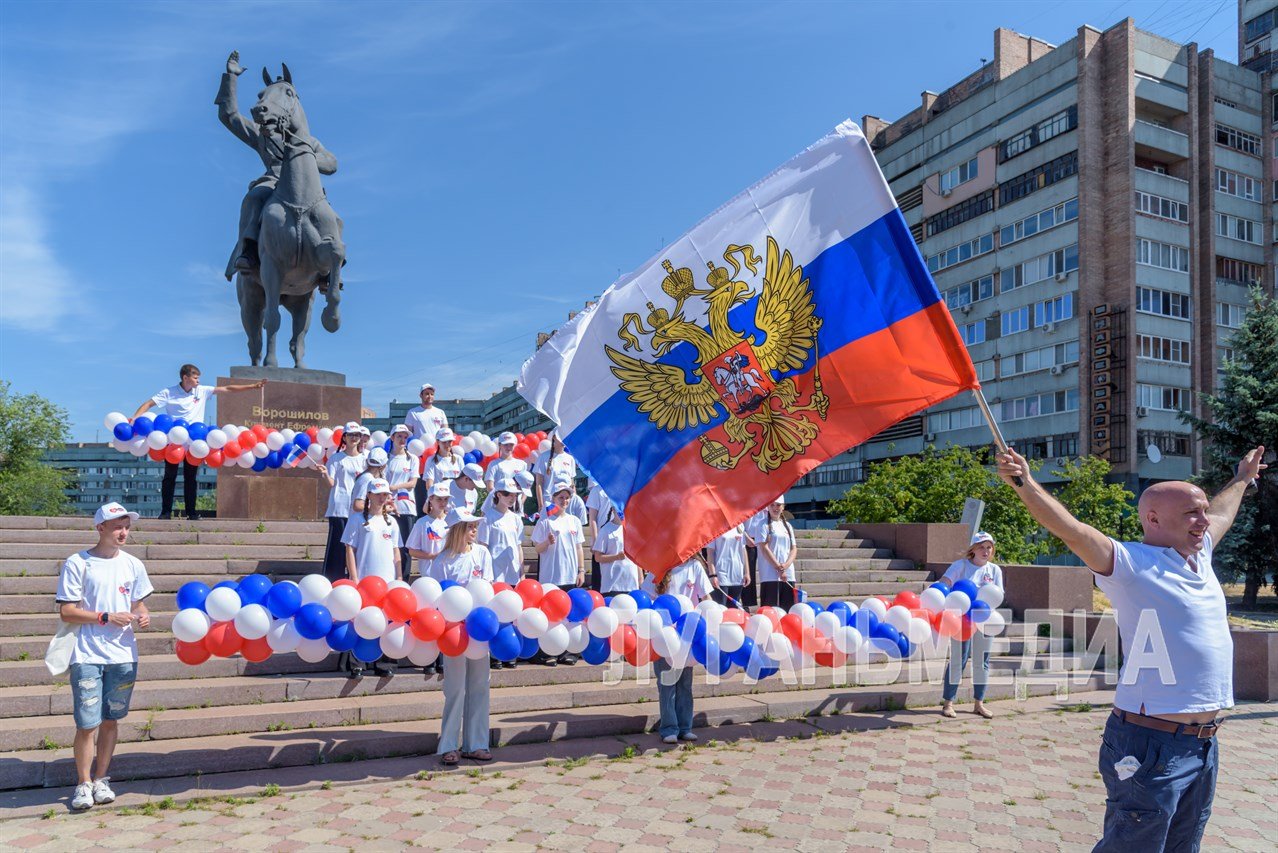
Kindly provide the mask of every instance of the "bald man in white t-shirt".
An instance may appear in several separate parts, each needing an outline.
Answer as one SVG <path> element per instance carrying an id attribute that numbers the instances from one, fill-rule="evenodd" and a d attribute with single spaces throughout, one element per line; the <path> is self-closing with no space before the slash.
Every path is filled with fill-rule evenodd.
<path id="1" fill-rule="evenodd" d="M 1210 562 L 1215 547 L 1229 530 L 1249 484 L 1260 476 L 1264 447 L 1256 447 L 1239 461 L 1235 475 L 1210 502 L 1201 488 L 1186 482 L 1161 482 L 1148 487 L 1140 497 L 1138 511 L 1144 534 L 1142 542 L 1118 542 L 1076 519 L 1034 479 L 1024 457 L 1010 449 L 998 455 L 998 475 L 1011 486 L 1036 520 L 1060 539 L 1095 573 L 1097 584 L 1114 605 L 1125 658 L 1100 750 L 1099 769 L 1108 793 L 1103 835 L 1095 851 L 1197 850 L 1210 814 L 1218 767 L 1217 720 L 1219 711 L 1233 706 L 1233 651 L 1223 592 Z"/>

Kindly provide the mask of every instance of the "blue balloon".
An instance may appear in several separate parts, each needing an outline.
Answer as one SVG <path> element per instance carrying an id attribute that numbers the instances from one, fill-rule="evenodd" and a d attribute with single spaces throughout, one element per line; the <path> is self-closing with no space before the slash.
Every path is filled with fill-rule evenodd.
<path id="1" fill-rule="evenodd" d="M 635 590 L 629 593 L 634 600 L 639 610 L 650 609 L 653 605 L 653 600 L 650 595 L 642 590 Z"/>
<path id="2" fill-rule="evenodd" d="M 167 433 L 175 423 L 173 418 L 166 414 L 158 414 L 153 420 L 153 429 Z"/>
<path id="3" fill-rule="evenodd" d="M 939 590 L 943 595 L 947 595 L 951 590 L 949 586 L 943 582 L 939 581 L 931 584 L 928 588 L 934 588 Z"/>
<path id="4" fill-rule="evenodd" d="M 441 591 L 449 588 L 458 585 L 456 581 L 449 579 L 440 582 Z"/>
<path id="5" fill-rule="evenodd" d="M 817 601 L 815 600 L 806 600 L 805 602 L 814 611 L 814 616 L 824 611 L 826 608 Z"/>
<path id="6" fill-rule="evenodd" d="M 282 445 L 278 453 L 282 464 L 287 461 L 296 448 L 296 444 L 292 442 L 288 442 Z"/>
<path id="7" fill-rule="evenodd" d="M 963 579 L 956 582 L 952 587 L 952 591 L 957 592 L 962 592 L 968 596 L 969 600 L 975 601 L 977 597 L 978 588 L 975 583 L 967 579 Z"/>
<path id="8" fill-rule="evenodd" d="M 504 662 L 513 662 L 518 658 L 522 648 L 522 640 L 512 625 L 502 625 L 492 639 L 488 641 L 490 654 L 495 658 Z"/>
<path id="9" fill-rule="evenodd" d="M 587 663 L 593 665 L 600 665 L 607 662 L 611 652 L 609 641 L 605 638 L 596 637 L 592 635 L 589 642 L 583 651 L 581 657 Z"/>
<path id="10" fill-rule="evenodd" d="M 225 580 L 214 585 L 213 589 L 228 587 L 237 591 L 238 594 L 238 582 L 230 580 Z"/>
<path id="11" fill-rule="evenodd" d="M 706 635 L 693 641 L 692 646 L 692 653 L 695 660 L 704 667 L 711 671 L 713 664 L 719 663 L 721 658 L 727 657 L 720 652 L 718 640 L 712 636 Z"/>
<path id="12" fill-rule="evenodd" d="M 209 427 L 205 424 L 201 422 L 194 422 L 188 428 L 188 433 L 191 440 L 205 440 L 209 432 Z"/>
<path id="13" fill-rule="evenodd" d="M 587 618 L 594 608 L 594 601 L 587 590 L 579 588 L 574 588 L 567 591 L 572 603 L 566 621 L 577 624 Z"/>
<path id="14" fill-rule="evenodd" d="M 741 647 L 730 654 L 730 661 L 743 669 L 747 669 L 751 660 L 755 653 L 755 642 L 750 638 L 746 636 Z"/>
<path id="15" fill-rule="evenodd" d="M 393 441 L 389 438 L 383 443 L 383 448 L 389 455 L 393 448 Z"/>
<path id="16" fill-rule="evenodd" d="M 131 440 L 134 436 L 132 424 L 126 421 L 116 424 L 112 431 L 114 438 L 122 442 Z"/>
<path id="17" fill-rule="evenodd" d="M 302 597 L 300 589 L 295 583 L 287 582 L 281 582 L 273 584 L 267 593 L 263 602 L 274 618 L 285 619 L 293 616 L 302 605 Z"/>
<path id="18" fill-rule="evenodd" d="M 897 644 L 902 657 L 909 657 L 912 651 L 913 647 L 907 637 L 903 635 L 898 636 Z"/>
<path id="19" fill-rule="evenodd" d="M 251 469 L 256 472 L 261 472 L 267 469 L 267 460 L 264 458 L 259 458 L 254 461 Z"/>
<path id="20" fill-rule="evenodd" d="M 992 612 L 988 603 L 978 599 L 973 599 L 971 605 L 968 615 L 972 622 L 977 623 L 981 623 L 987 620 Z"/>
<path id="21" fill-rule="evenodd" d="M 282 461 L 280 451 L 270 451 L 264 459 L 267 468 L 276 469 L 281 468 Z"/>
<path id="22" fill-rule="evenodd" d="M 294 616 L 294 622 L 299 635 L 307 639 L 318 639 L 326 636 L 333 626 L 333 619 L 328 609 L 319 603 L 309 603 L 301 606 Z"/>
<path id="23" fill-rule="evenodd" d="M 866 610 L 856 610 L 852 615 L 850 622 L 851 626 L 856 628 L 864 637 L 871 637 L 874 628 L 879 624 L 879 619 L 873 612 Z"/>
<path id="24" fill-rule="evenodd" d="M 178 609 L 194 608 L 204 610 L 205 601 L 211 590 L 207 585 L 199 581 L 190 581 L 181 586 L 176 597 L 176 602 Z"/>
<path id="25" fill-rule="evenodd" d="M 540 649 L 538 639 L 525 637 L 515 632 L 520 639 L 521 643 L 521 648 L 519 654 L 519 659 L 531 659 L 536 656 Z"/>
<path id="26" fill-rule="evenodd" d="M 490 608 L 484 606 L 474 607 L 466 617 L 465 624 L 467 633 L 471 639 L 484 642 L 489 642 L 495 637 L 501 628 L 501 624 L 495 612 Z"/>
<path id="27" fill-rule="evenodd" d="M 900 646 L 901 634 L 896 628 L 885 622 L 880 622 L 871 629 L 870 636 L 870 641 L 873 646 L 885 652 L 890 657 L 898 657 L 901 653 Z"/>
<path id="28" fill-rule="evenodd" d="M 365 663 L 371 663 L 375 662 L 381 658 L 383 654 L 379 638 L 368 639 L 360 638 L 354 647 L 352 653 L 355 658 Z"/>
<path id="29" fill-rule="evenodd" d="M 351 621 L 335 622 L 327 634 L 326 641 L 331 649 L 337 652 L 348 652 L 353 650 L 358 643 L 362 639 L 355 630 Z"/>
<path id="30" fill-rule="evenodd" d="M 845 601 L 836 601 L 829 606 L 828 611 L 836 616 L 839 620 L 841 625 L 845 627 L 849 625 L 855 612 L 853 608 Z"/>
<path id="31" fill-rule="evenodd" d="M 149 434 L 154 428 L 154 422 L 152 418 L 145 416 L 141 416 L 133 420 L 132 427 L 132 433 L 133 437 L 143 437 Z"/>
<path id="32" fill-rule="evenodd" d="M 262 604 L 273 585 L 271 581 L 267 576 L 259 574 L 253 574 L 240 579 L 238 589 L 243 604 Z"/>
<path id="33" fill-rule="evenodd" d="M 653 602 L 653 608 L 663 610 L 668 614 L 671 625 L 678 619 L 682 612 L 681 606 L 679 601 L 674 595 L 666 593 L 660 596 Z"/>
<path id="34" fill-rule="evenodd" d="M 699 639 L 703 641 L 706 636 L 707 627 L 705 621 L 697 611 L 690 611 L 681 615 L 675 620 L 674 625 L 681 638 L 695 643 Z"/>
<path id="35" fill-rule="evenodd" d="M 300 447 L 304 450 L 308 449 L 312 442 L 310 436 L 305 433 L 299 433 L 293 438 L 293 443 Z"/>

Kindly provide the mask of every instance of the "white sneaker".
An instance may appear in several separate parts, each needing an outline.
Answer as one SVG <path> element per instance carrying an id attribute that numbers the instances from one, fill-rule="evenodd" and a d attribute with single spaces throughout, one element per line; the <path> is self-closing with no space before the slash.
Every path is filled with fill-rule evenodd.
<path id="1" fill-rule="evenodd" d="M 93 784 L 85 782 L 78 785 L 71 801 L 70 805 L 73 810 L 79 811 L 88 809 L 94 804 L 93 789 Z"/>
<path id="2" fill-rule="evenodd" d="M 662 738 L 662 742 L 666 744 L 677 744 L 679 740 L 678 735 L 672 734 Z"/>
<path id="3" fill-rule="evenodd" d="M 113 802 L 116 797 L 109 785 L 109 777 L 102 777 L 94 782 L 92 788 L 92 793 L 95 804 L 107 804 Z"/>
<path id="4" fill-rule="evenodd" d="M 698 736 L 692 732 L 686 732 L 679 735 L 679 739 L 683 741 L 693 742 L 698 740 Z"/>

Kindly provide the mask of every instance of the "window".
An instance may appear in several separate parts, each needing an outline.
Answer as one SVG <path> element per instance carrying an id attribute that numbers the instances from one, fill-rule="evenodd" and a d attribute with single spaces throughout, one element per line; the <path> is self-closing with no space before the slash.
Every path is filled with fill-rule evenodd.
<path id="1" fill-rule="evenodd" d="M 1137 405 L 1145 408 L 1170 411 L 1180 411 L 1186 409 L 1190 393 L 1187 389 L 1165 386 L 1137 383 Z"/>
<path id="2" fill-rule="evenodd" d="M 1224 125 L 1215 123 L 1215 140 L 1217 144 L 1255 156 L 1260 156 L 1260 138 L 1252 134 Z"/>
<path id="3" fill-rule="evenodd" d="M 973 363 L 978 381 L 985 383 L 995 380 L 995 367 L 992 359 L 986 359 Z"/>
<path id="4" fill-rule="evenodd" d="M 1190 364 L 1190 345 L 1188 341 L 1148 335 L 1137 335 L 1138 353 L 1138 359 L 1186 365 Z"/>
<path id="5" fill-rule="evenodd" d="M 1236 328 L 1240 327 L 1245 319 L 1248 309 L 1244 306 L 1221 302 L 1217 303 L 1218 313 L 1217 321 L 1218 325 L 1229 328 Z"/>
<path id="6" fill-rule="evenodd" d="M 1073 317 L 1072 293 L 1068 293 L 1034 304 L 1034 326 L 1039 327 L 1047 323 L 1059 322 Z"/>
<path id="7" fill-rule="evenodd" d="M 977 344 L 982 343 L 986 340 L 985 331 L 985 325 L 984 320 L 967 324 L 958 327 L 961 338 L 966 346 L 971 346 Z"/>
<path id="8" fill-rule="evenodd" d="M 1190 300 L 1188 295 L 1156 289 L 1137 286 L 1137 312 L 1146 313 L 1181 319 L 1190 319 Z"/>
<path id="9" fill-rule="evenodd" d="M 1216 232 L 1218 236 L 1226 237 L 1246 242 L 1259 244 L 1262 231 L 1260 223 L 1255 221 L 1223 213 L 1218 213 Z"/>
<path id="10" fill-rule="evenodd" d="M 928 432 L 939 432 L 970 428 L 984 425 L 985 422 L 977 406 L 929 414 Z"/>
<path id="11" fill-rule="evenodd" d="M 1030 327 L 1030 316 L 1029 305 L 1003 312 L 1001 319 L 1001 336 L 1005 337 L 1027 331 Z"/>
<path id="12" fill-rule="evenodd" d="M 1077 363 L 1079 358 L 1077 340 L 1005 356 L 1000 360 L 1000 377 L 1007 377 L 1049 369 L 1054 366 Z"/>
<path id="13" fill-rule="evenodd" d="M 1248 286 L 1259 285 L 1263 277 L 1263 269 L 1262 265 L 1216 255 L 1216 277 L 1220 281 Z"/>
<path id="14" fill-rule="evenodd" d="M 1182 272 L 1189 272 L 1189 251 L 1184 247 L 1139 238 L 1137 242 L 1137 263 L 1150 266 Z"/>
<path id="15" fill-rule="evenodd" d="M 1238 108 L 1238 104 L 1235 102 L 1215 95 L 1213 99 L 1215 103 L 1234 108 Z"/>
<path id="16" fill-rule="evenodd" d="M 1077 174 L 1077 150 L 1062 156 L 1000 184 L 999 189 L 999 204 L 1005 205 L 1073 175 Z"/>
<path id="17" fill-rule="evenodd" d="M 1001 404 L 1000 421 L 1017 420 L 1061 412 L 1078 411 L 1078 393 L 1076 388 L 1064 391 L 1035 395 L 1003 401 Z"/>
<path id="18" fill-rule="evenodd" d="M 927 223 L 927 231 L 929 237 L 935 235 L 992 210 L 994 191 L 991 189 L 972 198 L 964 201 L 928 218 Z"/>
<path id="19" fill-rule="evenodd" d="M 1078 269 L 1078 248 L 1076 243 L 1063 249 L 1036 257 L 1010 268 L 999 271 L 1001 293 L 1050 278 L 1059 273 L 1066 273 Z"/>
<path id="20" fill-rule="evenodd" d="M 973 240 L 965 242 L 940 252 L 927 258 L 928 271 L 934 273 L 993 251 L 993 233 L 983 235 Z"/>
<path id="21" fill-rule="evenodd" d="M 1169 173 L 1167 165 L 1159 162 L 1140 157 L 1135 157 L 1135 164 L 1136 168 L 1152 172 L 1158 174 L 1168 175 Z"/>
<path id="22" fill-rule="evenodd" d="M 975 157 L 947 171 L 940 174 L 940 193 L 946 194 L 958 186 L 978 177 L 978 161 Z"/>
<path id="23" fill-rule="evenodd" d="M 999 162 L 1003 162 L 1021 154 L 1054 137 L 1077 128 L 1077 106 L 1075 105 L 1003 141 L 999 147 Z"/>
<path id="24" fill-rule="evenodd" d="M 1259 180 L 1233 171 L 1217 167 L 1215 170 L 1217 191 L 1249 200 L 1258 201 L 1262 200 Z"/>
<path id="25" fill-rule="evenodd" d="M 1078 200 L 1076 198 L 1036 213 L 1002 228 L 999 233 L 999 246 L 1006 246 L 1066 222 L 1076 220 L 1078 216 Z"/>
<path id="26" fill-rule="evenodd" d="M 947 289 L 942 295 L 951 310 L 993 297 L 993 276 L 990 275 Z"/>
<path id="27" fill-rule="evenodd" d="M 1244 42 L 1249 43 L 1270 34 L 1277 22 L 1275 13 L 1277 10 L 1270 10 L 1244 23 Z"/>
<path id="28" fill-rule="evenodd" d="M 1188 208 L 1186 204 L 1163 197 L 1139 191 L 1135 191 L 1135 206 L 1137 212 L 1154 217 L 1180 222 L 1188 222 Z"/>
<path id="29" fill-rule="evenodd" d="M 923 189 L 921 185 L 904 191 L 895 197 L 899 209 L 903 212 L 919 207 L 922 203 L 923 197 Z"/>

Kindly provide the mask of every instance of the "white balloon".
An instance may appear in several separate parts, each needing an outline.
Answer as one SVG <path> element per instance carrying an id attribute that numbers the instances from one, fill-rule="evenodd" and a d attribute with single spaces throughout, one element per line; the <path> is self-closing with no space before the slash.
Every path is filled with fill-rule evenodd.
<path id="1" fill-rule="evenodd" d="M 472 660 L 480 660 L 488 658 L 490 654 L 488 643 L 471 639 L 463 652 L 462 656 L 467 659 Z"/>
<path id="2" fill-rule="evenodd" d="M 539 451 L 533 450 L 529 454 L 526 460 L 530 467 L 534 465 L 537 461 L 538 457 L 541 455 Z"/>
<path id="3" fill-rule="evenodd" d="M 693 608 L 693 603 L 689 597 L 680 593 L 672 593 L 671 595 L 679 602 L 681 614 L 691 611 Z"/>
<path id="4" fill-rule="evenodd" d="M 152 430 L 146 437 L 147 444 L 150 449 L 158 450 L 163 449 L 168 445 L 169 441 L 167 434 L 159 430 Z"/>
<path id="5" fill-rule="evenodd" d="M 212 429 L 207 433 L 205 441 L 210 449 L 220 449 L 226 445 L 228 439 L 226 433 L 219 429 Z"/>
<path id="6" fill-rule="evenodd" d="M 862 601 L 859 609 L 871 611 L 881 621 L 886 617 L 887 607 L 880 599 L 872 597 Z"/>
<path id="7" fill-rule="evenodd" d="M 124 442 L 114 437 L 109 440 L 109 446 L 121 453 L 128 453 L 128 442 Z"/>
<path id="8" fill-rule="evenodd" d="M 725 653 L 731 653 L 740 649 L 745 639 L 745 633 L 738 624 L 724 622 L 718 630 L 720 650 Z"/>
<path id="9" fill-rule="evenodd" d="M 848 626 L 841 628 L 832 635 L 831 639 L 835 649 L 844 654 L 854 654 L 862 642 L 862 636 L 856 627 Z"/>
<path id="10" fill-rule="evenodd" d="M 933 613 L 938 612 L 944 609 L 945 599 L 945 594 L 940 590 L 933 587 L 928 587 L 919 594 L 920 606 L 923 609 Z"/>
<path id="11" fill-rule="evenodd" d="M 475 449 L 475 440 L 470 436 L 465 436 L 460 440 L 459 445 L 464 453 L 468 453 Z"/>
<path id="12" fill-rule="evenodd" d="M 440 654 L 437 643 L 433 641 L 417 641 L 416 645 L 407 654 L 408 660 L 415 666 L 428 666 L 434 663 L 438 659 Z"/>
<path id="13" fill-rule="evenodd" d="M 286 653 L 296 651 L 303 639 L 296 629 L 293 619 L 278 619 L 273 622 L 271 628 L 266 636 L 268 644 L 273 651 L 279 653 Z"/>
<path id="14" fill-rule="evenodd" d="M 353 626 L 357 634 L 364 639 L 377 639 L 387 630 L 388 622 L 385 614 L 380 608 L 371 606 L 360 609 L 353 619 Z"/>
<path id="15" fill-rule="evenodd" d="M 477 607 L 482 606 L 487 606 L 492 600 L 494 596 L 493 586 L 490 582 L 482 578 L 473 578 L 465 585 L 472 598 L 473 606 Z"/>
<path id="16" fill-rule="evenodd" d="M 816 615 L 814 625 L 817 631 L 826 638 L 833 638 L 838 631 L 843 627 L 837 615 L 828 611 L 824 611 Z"/>
<path id="17" fill-rule="evenodd" d="M 317 443 L 313 443 L 307 447 L 306 452 L 308 458 L 315 462 L 320 461 L 324 455 L 324 449 Z"/>
<path id="18" fill-rule="evenodd" d="M 169 442 L 173 444 L 184 445 L 189 441 L 189 432 L 185 427 L 178 425 L 169 429 L 167 435 Z"/>
<path id="19" fill-rule="evenodd" d="M 267 435 L 265 443 L 269 451 L 277 451 L 282 448 L 286 442 L 282 434 L 278 432 L 274 432 Z"/>
<path id="20" fill-rule="evenodd" d="M 217 587 L 211 590 L 205 601 L 205 609 L 211 619 L 216 622 L 232 621 L 242 606 L 241 598 L 236 590 L 228 587 Z"/>
<path id="21" fill-rule="evenodd" d="M 396 578 L 388 582 L 388 592 L 392 590 L 400 588 L 411 589 L 409 584 L 400 579 Z"/>
<path id="22" fill-rule="evenodd" d="M 472 596 L 466 587 L 458 585 L 443 590 L 436 603 L 436 607 L 448 622 L 462 622 L 474 607 Z"/>
<path id="23" fill-rule="evenodd" d="M 966 594 L 960 591 L 952 591 L 945 597 L 945 609 L 959 613 L 961 615 L 967 613 L 971 605 L 971 600 Z"/>
<path id="24" fill-rule="evenodd" d="M 993 611 L 985 621 L 977 624 L 976 627 L 984 634 L 988 636 L 996 636 L 1002 633 L 1006 625 L 1006 621 L 1002 614 L 997 611 Z"/>
<path id="25" fill-rule="evenodd" d="M 305 576 L 297 583 L 302 594 L 302 604 L 323 603 L 333 588 L 331 583 L 324 575 L 313 573 Z"/>
<path id="26" fill-rule="evenodd" d="M 297 433 L 291 429 L 286 428 L 279 431 L 284 443 L 292 442 L 296 438 Z"/>
<path id="27" fill-rule="evenodd" d="M 633 597 L 626 593 L 622 593 L 613 597 L 609 603 L 609 607 L 616 615 L 621 624 L 632 624 L 638 611 L 637 605 Z"/>
<path id="28" fill-rule="evenodd" d="M 255 458 L 260 459 L 264 458 L 269 455 L 270 451 L 267 444 L 262 442 L 259 442 L 252 447 L 250 452 Z"/>
<path id="29" fill-rule="evenodd" d="M 986 603 L 991 609 L 995 609 L 999 607 L 1003 601 L 1004 597 L 1004 589 L 996 584 L 991 583 L 981 586 L 978 590 L 977 595 L 977 599 Z"/>
<path id="30" fill-rule="evenodd" d="M 316 442 L 323 447 L 331 446 L 332 442 L 333 430 L 329 428 L 326 427 L 318 429 L 316 437 Z"/>
<path id="31" fill-rule="evenodd" d="M 546 452 L 550 450 L 552 445 L 551 440 L 547 439 L 540 442 L 537 448 L 537 452 Z"/>
<path id="32" fill-rule="evenodd" d="M 442 591 L 441 586 L 437 580 L 433 578 L 423 576 L 415 580 L 410 587 L 417 599 L 419 609 L 434 606 Z"/>
<path id="33" fill-rule="evenodd" d="M 310 663 L 319 663 L 328 658 L 332 652 L 324 637 L 315 639 L 301 639 L 297 646 L 296 653 L 301 660 Z"/>
<path id="34" fill-rule="evenodd" d="M 495 455 L 499 449 L 496 443 L 492 440 L 486 438 L 479 449 L 485 457 Z"/>
<path id="35" fill-rule="evenodd" d="M 181 610 L 175 615 L 171 625 L 171 631 L 178 640 L 190 643 L 197 642 L 203 639 L 211 626 L 211 621 L 205 612 L 197 608 L 186 608 Z"/>
<path id="36" fill-rule="evenodd" d="M 564 624 L 560 623 L 549 628 L 539 639 L 540 648 L 547 656 L 556 657 L 564 653 L 567 649 L 570 638 L 568 630 Z"/>
<path id="37" fill-rule="evenodd" d="M 262 604 L 248 604 L 239 609 L 234 618 L 236 632 L 246 640 L 252 640 L 264 638 L 270 630 L 272 619 L 268 610 Z"/>
<path id="38" fill-rule="evenodd" d="M 772 623 L 766 616 L 759 614 L 754 614 L 749 617 L 746 624 L 745 633 L 749 637 L 758 645 L 764 644 L 773 632 Z"/>
<path id="39" fill-rule="evenodd" d="M 145 436 L 136 436 L 128 444 L 128 452 L 134 456 L 139 457 L 146 455 L 148 447 Z"/>
<path id="40" fill-rule="evenodd" d="M 514 622 L 523 609 L 523 601 L 519 594 L 512 589 L 508 589 L 495 594 L 488 605 L 497 616 L 499 621 L 504 624 Z"/>
<path id="41" fill-rule="evenodd" d="M 805 626 L 813 626 L 815 622 L 816 613 L 810 605 L 799 601 L 790 607 L 789 614 L 798 616 Z"/>
<path id="42" fill-rule="evenodd" d="M 239 467 L 251 468 L 257 459 L 256 455 L 250 451 L 245 451 L 239 456 L 238 461 Z"/>
<path id="43" fill-rule="evenodd" d="M 587 630 L 585 624 L 579 622 L 568 627 L 569 641 L 566 649 L 569 654 L 580 654 L 590 642 L 591 636 Z"/>
<path id="44" fill-rule="evenodd" d="M 426 444 L 420 439 L 415 438 L 408 441 L 405 448 L 408 453 L 420 459 L 426 452 Z"/>
<path id="45" fill-rule="evenodd" d="M 586 623 L 587 629 L 592 636 L 604 639 L 610 638 L 614 634 L 621 623 L 619 615 L 612 607 L 601 607 L 593 610 L 587 618 Z"/>
<path id="46" fill-rule="evenodd" d="M 103 422 L 106 430 L 110 431 L 114 430 L 114 427 L 121 423 L 128 421 L 128 418 L 122 413 L 113 411 L 106 415 Z"/>
<path id="47" fill-rule="evenodd" d="M 652 646 L 655 653 L 660 657 L 667 659 L 671 659 L 671 652 L 673 648 L 677 647 L 679 640 L 677 631 L 671 626 L 665 626 L 651 638 Z"/>
<path id="48" fill-rule="evenodd" d="M 362 597 L 355 587 L 344 584 L 339 586 L 333 586 L 323 602 L 324 606 L 329 610 L 334 622 L 353 620 L 363 607 Z"/>
<path id="49" fill-rule="evenodd" d="M 637 613 L 634 622 L 634 628 L 637 635 L 640 639 L 650 639 L 664 627 L 660 614 L 654 609 L 645 609 Z"/>
<path id="50" fill-rule="evenodd" d="M 930 624 L 927 620 L 916 617 L 912 617 L 906 632 L 907 638 L 911 643 L 922 643 L 927 641 L 932 635 L 932 629 Z"/>
<path id="51" fill-rule="evenodd" d="M 793 646 L 790 640 L 786 637 L 781 632 L 777 631 L 770 635 L 767 642 L 767 655 L 777 661 L 787 660 L 791 658 Z"/>
<path id="52" fill-rule="evenodd" d="M 189 455 L 196 459 L 203 459 L 207 457 L 210 451 L 209 445 L 204 440 L 195 440 L 190 442 L 187 451 Z"/>
<path id="53" fill-rule="evenodd" d="M 556 584 L 547 582 L 542 584 L 543 595 L 560 588 Z"/>
<path id="54" fill-rule="evenodd" d="M 908 629 L 910 621 L 912 617 L 908 609 L 899 605 L 895 605 L 887 609 L 885 621 L 900 632 L 904 632 Z"/>
<path id="55" fill-rule="evenodd" d="M 405 623 L 391 623 L 381 637 L 381 645 L 384 653 L 388 656 L 394 658 L 406 658 L 412 652 L 418 641 Z"/>
<path id="56" fill-rule="evenodd" d="M 377 447 L 382 447 L 386 442 L 388 438 L 387 434 L 381 430 L 375 430 L 370 437 L 370 446 Z"/>
<path id="57" fill-rule="evenodd" d="M 544 612 L 536 608 L 531 608 L 521 611 L 515 621 L 515 625 L 520 634 L 526 637 L 537 639 L 546 634 L 549 629 L 549 622 Z"/>

